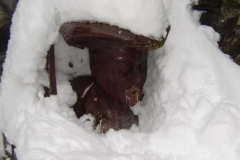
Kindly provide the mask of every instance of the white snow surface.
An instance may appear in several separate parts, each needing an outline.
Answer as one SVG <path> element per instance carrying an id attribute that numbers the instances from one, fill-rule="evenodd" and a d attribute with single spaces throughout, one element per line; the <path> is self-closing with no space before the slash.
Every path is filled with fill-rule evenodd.
<path id="1" fill-rule="evenodd" d="M 219 36 L 212 28 L 198 24 L 201 12 L 191 11 L 191 5 L 194 1 L 186 0 L 67 0 L 20 0 L 13 18 L 13 23 L 11 29 L 11 37 L 8 48 L 1 85 L 0 110 L 0 123 L 1 129 L 10 143 L 16 146 L 15 151 L 19 160 L 113 160 L 236 160 L 240 160 L 240 67 L 218 49 L 217 43 Z M 87 50 L 82 50 L 67 46 L 57 31 L 62 23 L 70 21 L 83 21 L 86 20 L 97 21 L 119 26 L 128 29 L 137 34 L 158 38 L 165 34 L 164 29 L 171 23 L 171 29 L 164 48 L 149 51 L 148 64 L 148 77 L 144 88 L 145 94 L 143 101 L 134 106 L 133 110 L 139 117 L 139 126 L 133 126 L 130 130 L 110 131 L 105 134 L 101 134 L 91 129 L 92 117 L 86 114 L 78 120 L 70 107 L 76 102 L 76 96 L 68 80 L 75 76 L 90 74 Z M 46 56 L 49 46 L 55 42 L 56 54 L 57 86 L 58 92 L 57 96 L 44 97 L 43 86 L 49 86 L 48 76 L 45 70 Z M 85 121 L 88 117 L 91 121 Z"/>

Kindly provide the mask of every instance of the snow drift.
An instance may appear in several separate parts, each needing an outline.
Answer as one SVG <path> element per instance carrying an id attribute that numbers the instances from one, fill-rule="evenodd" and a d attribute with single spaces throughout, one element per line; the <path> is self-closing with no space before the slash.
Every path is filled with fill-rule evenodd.
<path id="1" fill-rule="evenodd" d="M 191 10 L 191 0 L 120 0 L 115 1 L 107 0 L 73 0 L 69 1 L 59 0 L 20 0 L 13 18 L 11 33 L 1 84 L 0 112 L 1 118 L 0 125 L 9 142 L 17 146 L 16 153 L 19 160 L 62 159 L 102 159 L 173 160 L 177 159 L 186 160 L 239 160 L 240 156 L 240 68 L 218 49 L 217 43 L 219 36 L 212 28 L 198 24 L 200 13 Z M 90 74 L 87 49 L 81 50 L 67 46 L 58 33 L 58 29 L 64 22 L 85 20 L 98 21 L 128 29 L 134 33 L 157 39 L 166 34 L 165 29 L 171 23 L 171 30 L 164 47 L 159 50 L 150 50 L 148 64 L 148 78 L 144 88 L 145 94 L 143 101 L 138 103 L 133 110 L 139 117 L 139 126 L 133 126 L 130 130 L 110 131 L 105 134 L 99 134 L 91 130 L 90 124 L 85 121 L 87 115 L 77 120 L 73 111 L 70 107 L 76 102 L 76 96 L 68 80 L 72 77 L 86 74 Z M 57 86 L 58 92 L 57 96 L 44 97 L 44 91 L 43 86 L 49 86 L 48 76 L 45 70 L 46 56 L 49 46 L 54 43 L 56 47 Z M 75 67 L 69 68 L 69 62 L 73 63 Z"/>

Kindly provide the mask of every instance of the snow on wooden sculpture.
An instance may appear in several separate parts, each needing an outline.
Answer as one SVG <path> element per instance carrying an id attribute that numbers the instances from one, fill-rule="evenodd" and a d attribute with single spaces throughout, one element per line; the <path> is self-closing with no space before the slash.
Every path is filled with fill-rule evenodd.
<path id="1" fill-rule="evenodd" d="M 150 160 L 154 159 L 165 160 L 183 159 L 190 160 L 200 159 L 209 160 L 240 160 L 240 87 L 239 83 L 240 75 L 240 68 L 218 49 L 217 42 L 219 36 L 213 29 L 199 24 L 200 12 L 191 10 L 192 2 L 198 0 L 185 0 L 181 1 L 173 0 L 99 0 L 20 0 L 13 18 L 11 30 L 11 36 L 5 61 L 0 93 L 0 123 L 1 131 L 5 133 L 7 140 L 16 146 L 15 150 L 18 160 L 43 160 L 52 159 L 56 160 L 89 159 L 96 160 L 103 159 Z M 167 25 L 171 24 L 171 31 L 163 48 L 148 51 L 148 68 L 147 79 L 143 88 L 144 99 L 131 108 L 138 117 L 138 125 L 127 130 L 123 129 L 118 131 L 111 129 L 104 135 L 92 130 L 92 123 L 94 118 L 86 114 L 78 119 L 71 108 L 77 100 L 76 94 L 72 89 L 69 79 L 82 75 L 89 75 L 90 71 L 88 62 L 87 49 L 82 50 L 66 45 L 59 32 L 61 25 L 67 22 L 87 20 L 95 21 L 117 26 L 130 30 L 133 34 L 141 35 L 159 40 L 164 32 Z M 56 66 L 57 96 L 44 97 L 43 86 L 49 86 L 49 80 L 45 69 L 47 50 L 54 43 Z M 97 121 L 105 119 L 105 115 L 99 114 Z"/>
<path id="2" fill-rule="evenodd" d="M 116 130 L 123 129 L 129 129 L 133 124 L 138 125 L 138 119 L 129 108 L 135 105 L 143 96 L 143 86 L 147 77 L 147 61 L 148 49 L 153 48 L 158 48 L 163 46 L 166 38 L 161 38 L 163 39 L 158 41 L 142 36 L 136 35 L 129 31 L 115 26 L 111 26 L 107 24 L 100 23 L 78 22 L 74 22 L 72 23 L 64 23 L 60 29 L 60 32 L 65 40 L 68 44 L 79 48 L 88 47 L 90 55 L 90 63 L 92 75 L 92 78 L 87 78 L 86 76 L 77 78 L 72 80 L 73 88 L 77 93 L 78 97 L 77 103 L 73 107 L 78 117 L 82 116 L 84 114 L 91 114 L 95 117 L 94 128 L 96 128 L 100 124 L 101 132 L 105 133 L 111 128 Z M 82 92 L 87 89 L 87 93 Z"/>

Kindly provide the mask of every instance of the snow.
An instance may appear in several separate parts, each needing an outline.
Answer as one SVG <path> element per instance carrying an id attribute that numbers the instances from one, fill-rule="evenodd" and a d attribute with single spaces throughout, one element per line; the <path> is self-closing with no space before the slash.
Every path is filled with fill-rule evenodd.
<path id="1" fill-rule="evenodd" d="M 201 12 L 191 11 L 191 3 L 197 3 L 196 1 L 186 0 L 123 0 L 119 1 L 105 0 L 73 0 L 69 1 L 59 0 L 20 0 L 13 18 L 11 33 L 1 84 L 0 111 L 0 125 L 9 142 L 17 147 L 15 151 L 19 160 L 61 160 L 86 159 L 93 160 L 106 159 L 126 160 L 130 159 L 145 160 L 240 160 L 240 68 L 218 49 L 217 43 L 219 36 L 212 28 L 198 24 Z M 133 126 L 130 130 L 110 131 L 105 134 L 99 134 L 90 127 L 93 121 L 92 115 L 85 115 L 78 120 L 70 107 L 76 102 L 76 96 L 68 80 L 79 75 L 85 75 L 90 74 L 87 49 L 82 50 L 67 46 L 57 31 L 62 23 L 72 21 L 83 21 L 85 20 L 98 21 L 128 29 L 137 34 L 159 39 L 165 34 L 165 28 L 171 23 L 171 30 L 164 47 L 159 49 L 150 51 L 148 61 L 148 77 L 144 88 L 145 94 L 143 101 L 134 106 L 132 111 L 139 116 L 139 126 Z M 58 92 L 57 96 L 44 97 L 43 86 L 49 86 L 48 78 L 45 68 L 48 47 L 55 42 L 56 54 L 57 86 Z"/>

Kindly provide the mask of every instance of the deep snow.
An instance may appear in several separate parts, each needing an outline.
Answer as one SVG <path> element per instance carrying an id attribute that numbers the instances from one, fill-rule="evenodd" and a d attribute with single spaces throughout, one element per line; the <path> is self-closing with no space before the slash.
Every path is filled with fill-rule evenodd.
<path id="1" fill-rule="evenodd" d="M 20 0 L 13 18 L 11 33 L 2 79 L 0 104 L 1 118 L 1 129 L 6 135 L 10 143 L 16 145 L 16 152 L 19 160 L 61 160 L 86 159 L 90 160 L 109 159 L 128 160 L 126 159 L 150 160 L 240 160 L 240 68 L 218 49 L 217 43 L 219 36 L 212 28 L 198 24 L 201 12 L 191 11 L 191 0 L 92 0 L 85 1 L 81 0 Z M 139 115 L 139 126 L 133 126 L 130 130 L 110 131 L 105 134 L 98 134 L 97 131 L 92 131 L 89 122 L 84 120 L 90 115 L 77 119 L 74 113 L 69 107 L 75 103 L 76 97 L 67 79 L 79 75 L 90 74 L 87 50 L 80 50 L 66 45 L 57 31 L 62 23 L 70 21 L 80 21 L 89 20 L 103 22 L 129 29 L 135 33 L 159 39 L 166 34 L 165 29 L 170 23 L 171 29 L 164 48 L 149 51 L 148 68 L 148 77 L 144 88 L 145 94 L 143 101 L 138 103 L 132 110 Z M 49 86 L 47 73 L 44 68 L 46 63 L 45 59 L 47 50 L 52 43 L 56 43 L 56 60 L 58 91 L 58 95 L 44 98 L 43 86 Z M 73 68 L 68 67 L 71 61 Z"/>

